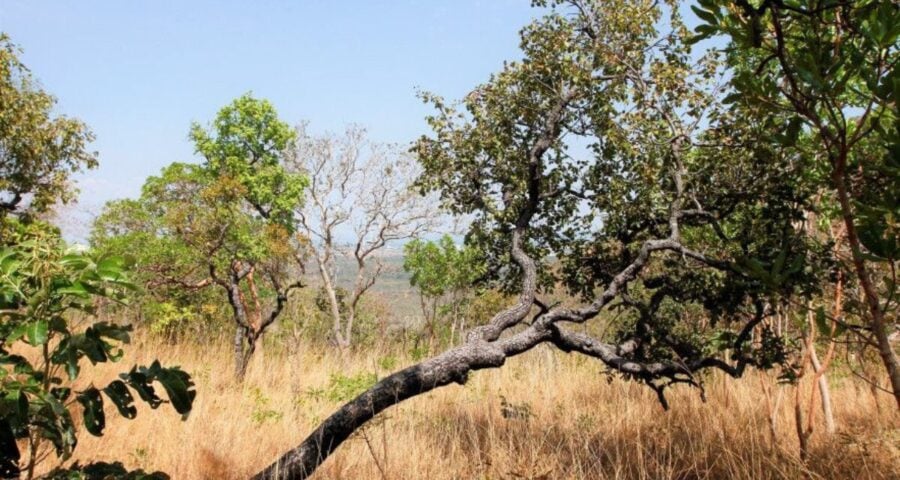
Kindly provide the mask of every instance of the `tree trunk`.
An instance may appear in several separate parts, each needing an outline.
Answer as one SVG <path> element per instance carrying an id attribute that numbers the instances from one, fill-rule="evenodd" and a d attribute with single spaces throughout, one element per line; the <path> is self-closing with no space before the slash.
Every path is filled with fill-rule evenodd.
<path id="1" fill-rule="evenodd" d="M 466 344 L 384 378 L 374 386 L 345 405 L 327 419 L 297 447 L 286 453 L 274 463 L 252 478 L 259 480 L 279 480 L 283 479 L 298 480 L 307 479 L 321 463 L 357 429 L 380 412 L 409 398 L 452 383 L 464 384 L 470 371 L 486 368 L 495 368 L 503 365 L 506 357 L 502 350 L 485 342 L 476 342 Z"/>
<path id="2" fill-rule="evenodd" d="M 854 268 L 862 288 L 869 314 L 871 327 L 878 344 L 878 351 L 888 373 L 893 393 L 899 411 L 900 409 L 900 363 L 891 345 L 880 304 L 879 298 L 872 282 L 862 254 L 860 241 L 855 226 L 855 219 L 846 183 L 846 153 L 842 153 L 836 160 L 833 173 L 833 179 L 837 191 L 848 242 L 850 246 Z"/>
<path id="3" fill-rule="evenodd" d="M 826 432 L 829 434 L 835 434 L 836 428 L 833 412 L 829 386 L 824 370 L 823 366 L 819 360 L 816 352 L 812 349 L 810 358 L 815 372 L 818 377 L 817 383 L 822 404 L 823 414 L 826 426 Z"/>
<path id="4" fill-rule="evenodd" d="M 329 257 L 323 258 L 317 254 L 316 259 L 320 277 L 322 281 L 322 287 L 327 295 L 332 323 L 332 334 L 334 338 L 335 345 L 342 349 L 344 342 L 341 327 L 342 323 L 340 307 L 334 285 L 330 274 L 328 270 L 328 265 Z M 329 244 L 326 248 L 330 248 Z"/>
<path id="5" fill-rule="evenodd" d="M 795 400 L 794 405 L 795 425 L 799 443 L 800 460 L 805 462 L 808 456 L 808 441 L 813 431 L 804 429 L 804 425 L 802 412 L 801 389 L 801 385 L 799 382 L 795 387 Z"/>
<path id="6" fill-rule="evenodd" d="M 239 382 L 242 381 L 246 372 L 246 356 L 244 346 L 245 332 L 245 328 L 241 326 L 236 326 L 235 335 L 233 342 L 234 372 L 235 380 Z"/>

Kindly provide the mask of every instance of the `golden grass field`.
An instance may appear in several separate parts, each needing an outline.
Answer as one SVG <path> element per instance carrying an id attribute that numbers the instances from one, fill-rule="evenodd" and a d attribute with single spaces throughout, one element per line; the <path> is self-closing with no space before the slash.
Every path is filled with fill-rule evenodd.
<path id="1" fill-rule="evenodd" d="M 838 434 L 828 437 L 820 424 L 814 434 L 808 462 L 800 462 L 793 419 L 794 386 L 785 386 L 777 418 L 777 441 L 771 437 L 763 385 L 774 380 L 755 372 L 738 381 L 717 377 L 707 379 L 708 402 L 702 403 L 696 391 L 682 386 L 668 392 L 672 410 L 664 412 L 650 389 L 618 379 L 609 381 L 596 361 L 540 348 L 510 361 L 501 369 L 474 373 L 466 386 L 452 385 L 391 408 L 343 445 L 317 472 L 316 479 L 810 479 L 900 479 L 900 418 L 891 398 L 883 394 L 877 406 L 869 389 L 849 377 L 831 379 Z M 101 367 L 109 378 L 134 364 L 161 358 L 165 364 L 179 364 L 194 375 L 198 393 L 194 410 L 186 421 L 164 406 L 152 413 L 145 407 L 134 421 L 123 420 L 107 407 L 109 424 L 102 439 L 82 433 L 73 461 L 122 460 L 128 467 L 167 471 L 174 480 L 246 478 L 302 439 L 340 404 L 332 375 L 372 372 L 384 376 L 385 356 L 366 352 L 345 359 L 321 347 L 293 355 L 269 353 L 254 362 L 243 385 L 232 381 L 230 355 L 226 349 L 163 345 L 152 341 L 138 341 L 122 363 Z M 502 403 L 519 413 L 518 418 L 504 418 Z M 393 370 L 411 362 L 400 357 Z M 809 378 L 800 388 L 808 389 Z"/>

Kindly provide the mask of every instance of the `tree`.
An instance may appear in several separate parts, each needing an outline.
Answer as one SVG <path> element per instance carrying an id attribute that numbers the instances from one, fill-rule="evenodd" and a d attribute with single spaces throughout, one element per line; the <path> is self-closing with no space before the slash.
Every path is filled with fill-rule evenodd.
<path id="1" fill-rule="evenodd" d="M 900 6 L 888 0 L 823 2 L 815 1 L 703 1 L 695 11 L 704 22 L 697 30 L 700 38 L 722 33 L 728 37 L 734 71 L 735 100 L 768 116 L 784 116 L 789 111 L 792 137 L 777 140 L 793 148 L 798 134 L 805 132 L 813 136 L 819 185 L 829 193 L 837 217 L 843 222 L 855 274 L 865 300 L 864 316 L 872 333 L 872 344 L 877 350 L 888 373 L 896 403 L 900 410 L 900 363 L 888 337 L 894 328 L 887 313 L 896 306 L 892 299 L 897 279 L 888 272 L 885 282 L 873 275 L 878 269 L 893 273 L 900 258 L 897 236 L 900 207 L 896 193 L 900 180 L 899 152 L 900 130 L 897 102 L 900 87 Z"/>
<path id="2" fill-rule="evenodd" d="M 57 100 L 39 87 L 29 71 L 18 59 L 20 52 L 6 34 L 0 33 L 0 220 L 11 214 L 19 216 L 43 213 L 58 202 L 65 203 L 73 199 L 75 192 L 69 180 L 71 174 L 97 165 L 97 154 L 88 150 L 87 146 L 94 138 L 87 126 L 77 119 L 52 115 Z"/>
<path id="3" fill-rule="evenodd" d="M 353 344 L 354 328 L 361 299 L 374 286 L 385 267 L 377 256 L 392 242 L 414 237 L 437 225 L 437 212 L 434 203 L 418 195 L 412 185 L 419 171 L 414 160 L 394 146 L 371 143 L 366 139 L 364 129 L 350 126 L 343 136 L 326 135 L 319 137 L 310 136 L 303 124 L 298 130 L 298 141 L 288 163 L 290 171 L 306 175 L 310 178 L 304 208 L 296 210 L 300 230 L 310 239 L 309 244 L 329 305 L 334 343 L 343 351 Z M 340 260 L 349 260 L 356 272 L 343 300 L 338 297 Z"/>
<path id="4" fill-rule="evenodd" d="M 68 460 L 77 444 L 76 409 L 80 410 L 84 427 L 91 435 L 102 436 L 106 424 L 104 408 L 107 398 L 124 418 L 133 419 L 137 414 L 134 394 L 154 409 L 167 402 L 155 391 L 154 382 L 163 386 L 174 409 L 186 418 L 196 394 L 190 376 L 177 367 L 165 368 L 156 360 L 148 367 L 134 367 L 103 387 L 94 386 L 83 360 L 88 359 L 91 365 L 120 361 L 124 345 L 128 344 L 130 327 L 98 321 L 94 318 L 95 300 L 102 298 L 123 302 L 134 288 L 127 279 L 125 259 L 118 257 L 100 257 L 65 246 L 55 230 L 43 224 L 17 224 L 12 227 L 13 245 L 0 248 L 0 388 L 0 474 L 5 478 L 19 477 L 24 469 L 26 479 L 33 479 L 36 466 L 52 452 L 61 460 Z M 16 443 L 24 438 L 28 455 L 23 457 Z M 88 320 L 86 326 L 73 320 Z M 101 467 L 88 465 L 87 470 Z"/>
<path id="5" fill-rule="evenodd" d="M 444 235 L 436 242 L 416 239 L 409 242 L 404 246 L 404 270 L 411 274 L 410 284 L 418 289 L 423 313 L 429 337 L 429 344 L 432 348 L 439 318 L 449 317 L 450 329 L 448 337 L 449 343 L 454 343 L 457 333 L 462 336 L 466 327 L 466 316 L 464 312 L 466 305 L 474 294 L 475 284 L 484 273 L 483 264 L 478 251 L 466 246 L 458 247 L 449 235 Z"/>
<path id="6" fill-rule="evenodd" d="M 282 312 L 291 292 L 303 286 L 300 279 L 304 260 L 301 255 L 303 240 L 295 235 L 292 216 L 301 203 L 307 177 L 284 170 L 282 154 L 294 143 L 294 131 L 279 120 L 273 106 L 268 102 L 245 95 L 222 109 L 208 132 L 195 123 L 190 134 L 204 160 L 200 165 L 175 163 L 164 169 L 160 177 L 148 177 L 138 201 L 125 200 L 109 203 L 98 219 L 92 237 L 94 244 L 105 251 L 132 251 L 138 254 L 138 267 L 150 289 L 161 288 L 165 299 L 174 293 L 183 298 L 192 296 L 194 292 L 215 287 L 225 294 L 235 326 L 234 345 L 235 378 L 241 379 L 266 329 L 274 323 Z"/>
<path id="7" fill-rule="evenodd" d="M 256 478 L 307 478 L 351 433 L 383 410 L 406 399 L 452 383 L 463 384 L 474 370 L 501 367 L 507 359 L 545 344 L 598 359 L 608 370 L 652 388 L 665 408 L 665 389 L 679 383 L 702 388 L 704 370 L 714 369 L 739 378 L 748 367 L 771 368 L 785 364 L 785 346 L 767 323 L 774 309 L 795 296 L 814 294 L 827 263 L 827 251 L 802 233 L 796 224 L 810 206 L 810 191 L 801 174 L 809 159 L 764 141 L 773 127 L 724 107 L 719 99 L 729 93 L 721 61 L 715 51 L 694 59 L 675 1 L 575 1 L 534 3 L 554 9 L 521 31 L 524 60 L 510 63 L 467 96 L 458 108 L 435 95 L 424 96 L 437 110 L 428 120 L 434 133 L 419 140 L 415 148 L 423 168 L 420 186 L 438 192 L 449 210 L 474 217 L 466 242 L 485 253 L 492 281 L 519 296 L 514 303 L 468 333 L 466 343 L 382 379 L 320 424 L 305 440 L 258 474 Z M 559 283 L 582 300 L 575 307 L 547 303 L 546 294 Z M 604 337 L 592 335 L 598 321 L 610 324 Z"/>

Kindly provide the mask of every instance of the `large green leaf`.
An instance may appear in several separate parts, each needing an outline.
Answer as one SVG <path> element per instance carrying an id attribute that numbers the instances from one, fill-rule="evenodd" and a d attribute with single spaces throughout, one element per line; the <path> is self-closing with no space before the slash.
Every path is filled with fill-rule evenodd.
<path id="1" fill-rule="evenodd" d="M 162 399 L 157 395 L 152 385 L 152 379 L 142 371 L 140 371 L 136 365 L 127 373 L 120 374 L 120 378 L 131 387 L 138 392 L 139 397 L 145 402 L 149 404 L 151 408 L 155 409 L 162 403 Z"/>
<path id="2" fill-rule="evenodd" d="M 138 413 L 134 404 L 134 398 L 122 380 L 115 380 L 102 390 L 113 402 L 122 416 L 129 419 L 134 419 Z"/>
<path id="3" fill-rule="evenodd" d="M 191 410 L 194 398 L 196 397 L 196 392 L 193 388 L 194 384 L 189 374 L 181 370 L 177 367 L 167 368 L 162 367 L 157 360 L 151 366 L 148 370 L 155 379 L 162 384 L 168 395 L 170 401 L 177 412 L 186 416 Z"/>
<path id="4" fill-rule="evenodd" d="M 43 345 L 48 341 L 49 335 L 49 323 L 44 320 L 36 320 L 29 323 L 28 324 L 25 331 L 27 342 L 34 346 Z"/>
<path id="5" fill-rule="evenodd" d="M 102 436 L 105 425 L 105 415 L 103 409 L 103 401 L 99 390 L 92 387 L 76 395 L 77 400 L 83 407 L 83 412 L 84 424 L 87 430 L 92 434 L 96 436 Z"/>

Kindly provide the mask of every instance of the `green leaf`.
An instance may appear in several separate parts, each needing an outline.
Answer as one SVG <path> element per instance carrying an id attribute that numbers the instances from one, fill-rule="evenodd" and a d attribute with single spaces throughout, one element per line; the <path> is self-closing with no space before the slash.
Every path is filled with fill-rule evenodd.
<path id="1" fill-rule="evenodd" d="M 90 297 L 89 290 L 89 286 L 82 283 L 76 281 L 67 286 L 56 289 L 56 293 L 60 295 L 69 295 L 74 296 L 85 299 Z"/>
<path id="2" fill-rule="evenodd" d="M 694 29 L 696 33 L 688 40 L 688 44 L 695 44 L 701 41 L 711 37 L 718 33 L 718 29 L 712 26 L 708 25 L 700 25 Z"/>
<path id="3" fill-rule="evenodd" d="M 17 398 L 17 414 L 20 420 L 24 422 L 28 417 L 29 405 L 29 401 L 27 396 L 24 391 L 19 390 Z"/>
<path id="4" fill-rule="evenodd" d="M 116 406 L 120 414 L 125 418 L 132 419 L 136 417 L 137 411 L 134 402 L 134 398 L 123 381 L 119 380 L 115 380 L 102 390 Z"/>
<path id="5" fill-rule="evenodd" d="M 42 320 L 37 320 L 27 324 L 26 330 L 25 330 L 27 342 L 31 345 L 36 346 L 45 344 L 48 340 L 49 336 L 49 322 Z"/>
<path id="6" fill-rule="evenodd" d="M 707 22 L 708 24 L 713 26 L 718 25 L 718 19 L 714 13 L 709 11 L 704 10 L 696 6 L 691 6 L 691 10 L 696 14 L 698 18 Z"/>
<path id="7" fill-rule="evenodd" d="M 132 326 L 122 325 L 117 325 L 106 322 L 99 322 L 90 327 L 95 333 L 97 337 L 111 338 L 126 344 L 131 342 L 129 332 L 132 330 Z"/>
<path id="8" fill-rule="evenodd" d="M 25 336 L 28 328 L 29 324 L 25 323 L 20 323 L 12 330 L 5 340 L 8 345 L 20 339 Z"/>
<path id="9" fill-rule="evenodd" d="M 82 254 L 76 253 L 72 254 L 68 254 L 64 256 L 60 259 L 59 263 L 64 266 L 76 270 L 82 270 L 92 263 L 89 258 Z"/>
<path id="10" fill-rule="evenodd" d="M 73 422 L 69 410 L 55 396 L 50 395 L 40 394 L 39 398 L 51 408 L 49 413 L 53 416 L 48 416 L 43 420 L 32 420 L 33 423 L 43 428 L 43 434 L 48 437 L 54 445 L 57 455 L 65 459 L 69 458 L 73 449 L 77 443 L 77 439 Z"/>
<path id="11" fill-rule="evenodd" d="M 154 374 L 157 380 L 162 384 L 168 395 L 170 401 L 177 412 L 185 416 L 191 411 L 193 401 L 196 396 L 196 392 L 193 388 L 194 384 L 190 377 L 191 376 L 177 367 L 169 368 L 164 368 L 160 366 L 158 362 L 154 362 L 150 369 Z"/>
<path id="12" fill-rule="evenodd" d="M 87 430 L 93 435 L 98 436 L 102 436 L 105 425 L 105 415 L 103 409 L 103 401 L 99 391 L 96 388 L 92 387 L 77 395 L 78 402 L 83 406 L 84 414 L 84 424 Z"/>
<path id="13" fill-rule="evenodd" d="M 140 398 L 152 408 L 155 409 L 162 403 L 162 399 L 157 395 L 151 383 L 153 381 L 144 372 L 139 371 L 137 365 L 127 373 L 120 374 L 121 379 L 138 392 Z"/>

